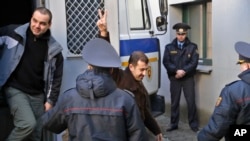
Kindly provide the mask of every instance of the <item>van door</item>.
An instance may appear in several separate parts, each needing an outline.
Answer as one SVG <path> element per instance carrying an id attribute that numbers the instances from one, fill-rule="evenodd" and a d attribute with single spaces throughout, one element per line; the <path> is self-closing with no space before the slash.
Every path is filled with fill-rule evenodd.
<path id="1" fill-rule="evenodd" d="M 160 31 L 156 30 L 156 19 L 152 17 L 156 15 L 160 16 L 159 5 L 158 1 L 154 0 L 122 0 L 116 1 L 114 5 L 111 4 L 115 1 L 109 0 L 105 0 L 105 7 L 108 11 L 108 29 L 112 38 L 115 40 L 111 40 L 111 44 L 115 46 L 119 47 L 118 51 L 121 57 L 122 63 L 122 67 L 124 68 L 128 66 L 128 61 L 130 54 L 134 51 L 139 50 L 144 52 L 148 57 L 150 61 L 149 64 L 149 68 L 147 74 L 143 80 L 145 86 L 149 94 L 156 94 L 160 86 L 160 65 L 161 67 L 160 58 L 160 42 L 155 33 L 160 34 L 166 31 Z M 157 10 L 153 12 L 149 10 Z"/>

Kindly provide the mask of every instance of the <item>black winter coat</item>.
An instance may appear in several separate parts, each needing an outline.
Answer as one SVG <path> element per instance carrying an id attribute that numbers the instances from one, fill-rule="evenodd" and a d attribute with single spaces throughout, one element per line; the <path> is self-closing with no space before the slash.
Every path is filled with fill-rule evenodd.
<path id="1" fill-rule="evenodd" d="M 183 49 L 179 49 L 177 43 L 177 39 L 173 39 L 172 43 L 166 45 L 165 48 L 163 59 L 163 64 L 167 71 L 168 76 L 170 80 L 175 79 L 176 71 L 179 69 L 181 69 L 185 71 L 186 73 L 184 77 L 181 79 L 185 79 L 187 77 L 193 76 L 196 72 L 196 70 L 198 63 L 199 56 L 198 51 L 197 45 L 191 42 L 190 41 L 187 37 L 183 45 Z"/>
<path id="2" fill-rule="evenodd" d="M 119 88 L 128 90 L 134 94 L 135 95 L 135 99 L 140 111 L 141 117 L 144 122 L 145 126 L 155 135 L 157 135 L 161 133 L 161 130 L 157 122 L 151 113 L 150 107 L 149 96 L 149 95 L 146 89 L 141 81 L 136 81 L 128 67 L 124 70 L 120 70 L 122 69 L 115 70 L 116 72 L 116 76 L 113 76 Z"/>

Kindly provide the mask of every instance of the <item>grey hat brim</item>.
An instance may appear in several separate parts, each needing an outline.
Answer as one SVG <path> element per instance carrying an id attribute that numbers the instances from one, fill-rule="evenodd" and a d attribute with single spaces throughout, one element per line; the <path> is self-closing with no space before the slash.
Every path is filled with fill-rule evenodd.
<path id="1" fill-rule="evenodd" d="M 99 38 L 95 38 L 86 43 L 86 44 L 83 49 L 82 54 L 83 59 L 89 64 L 94 66 L 112 68 L 117 68 L 121 66 L 121 62 L 120 58 L 118 54 L 114 48 L 110 43 L 103 39 Z"/>

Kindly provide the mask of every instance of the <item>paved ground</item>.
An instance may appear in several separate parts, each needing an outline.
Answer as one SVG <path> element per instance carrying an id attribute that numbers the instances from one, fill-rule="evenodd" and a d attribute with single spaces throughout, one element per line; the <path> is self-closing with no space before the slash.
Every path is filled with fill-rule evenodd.
<path id="1" fill-rule="evenodd" d="M 191 130 L 188 125 L 189 124 L 180 121 L 178 126 L 178 130 L 175 130 L 170 132 L 166 132 L 166 129 L 170 122 L 170 117 L 165 114 L 159 116 L 157 116 L 156 119 L 160 126 L 162 130 L 163 134 L 165 140 L 163 141 L 197 141 L 196 137 L 196 133 Z"/>
<path id="2" fill-rule="evenodd" d="M 187 122 L 179 121 L 178 128 L 178 130 L 175 130 L 170 132 L 166 132 L 166 130 L 168 126 L 170 123 L 170 113 L 167 112 L 171 110 L 167 108 L 166 109 L 166 113 L 162 114 L 161 115 L 156 117 L 156 119 L 160 126 L 163 133 L 164 139 L 163 141 L 197 141 L 197 133 L 193 132 L 190 128 Z M 219 141 L 225 141 L 224 138 Z M 150 141 L 155 141 L 154 139 L 150 139 Z M 201 130 L 201 127 L 200 128 Z"/>

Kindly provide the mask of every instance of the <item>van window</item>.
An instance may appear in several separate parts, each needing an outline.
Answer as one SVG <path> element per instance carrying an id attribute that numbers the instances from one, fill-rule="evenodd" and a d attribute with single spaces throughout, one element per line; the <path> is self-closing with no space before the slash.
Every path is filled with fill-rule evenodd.
<path id="1" fill-rule="evenodd" d="M 167 19 L 168 11 L 168 0 L 159 0 L 159 4 L 161 4 L 159 6 L 161 14 L 161 16 L 162 16 L 166 19 Z"/>
<path id="2" fill-rule="evenodd" d="M 130 29 L 133 30 L 142 30 L 149 29 L 151 28 L 149 16 L 148 12 L 148 8 L 145 0 L 128 0 L 128 11 L 129 19 Z"/>

